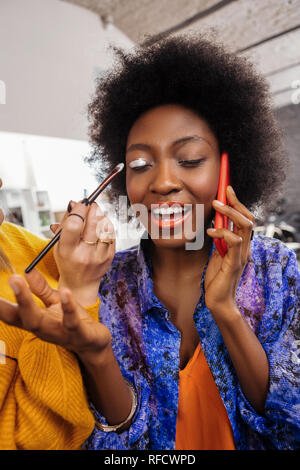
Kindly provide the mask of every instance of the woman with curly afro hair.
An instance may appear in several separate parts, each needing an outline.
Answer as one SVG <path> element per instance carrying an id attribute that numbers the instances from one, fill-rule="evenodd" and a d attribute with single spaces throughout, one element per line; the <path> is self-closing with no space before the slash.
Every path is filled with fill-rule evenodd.
<path id="1" fill-rule="evenodd" d="M 112 182 L 113 196 L 127 195 L 130 205 L 135 208 L 148 233 L 138 246 L 116 253 L 111 266 L 100 283 L 100 321 L 110 330 L 112 350 L 123 377 L 131 385 L 132 397 L 128 395 L 112 419 L 110 407 L 117 410 L 114 399 L 104 411 L 92 405 L 98 423 L 86 444 L 86 449 L 150 449 L 171 450 L 296 449 L 300 443 L 299 356 L 299 293 L 300 277 L 295 254 L 279 241 L 262 236 L 252 237 L 254 218 L 252 211 L 274 198 L 283 181 L 286 164 L 279 131 L 272 111 L 266 82 L 245 59 L 226 51 L 223 46 L 199 36 L 178 36 L 139 46 L 134 52 L 116 51 L 118 58 L 113 70 L 98 81 L 96 93 L 89 107 L 91 139 L 95 147 L 89 162 L 107 170 L 124 160 L 127 170 Z M 226 204 L 216 201 L 223 153 L 229 154 L 230 184 L 226 186 Z M 214 228 L 215 214 L 225 217 L 231 222 Z M 102 359 L 103 370 L 109 370 L 109 359 Z M 106 371 L 105 380 L 112 380 Z M 223 249 L 217 249 L 222 239 Z"/>

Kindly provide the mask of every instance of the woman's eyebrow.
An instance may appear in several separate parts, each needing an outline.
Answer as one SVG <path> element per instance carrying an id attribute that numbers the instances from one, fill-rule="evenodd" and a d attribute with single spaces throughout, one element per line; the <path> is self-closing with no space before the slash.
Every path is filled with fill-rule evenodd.
<path id="1" fill-rule="evenodd" d="M 178 145 L 187 143 L 192 142 L 199 142 L 203 141 L 205 142 L 212 147 L 212 144 L 206 139 L 197 135 L 193 135 L 191 136 L 187 136 L 177 139 L 171 143 L 172 148 L 173 147 Z M 130 145 L 126 151 L 126 153 L 128 153 L 135 150 L 142 150 L 147 151 L 151 150 L 151 146 L 147 144 L 141 143 L 138 143 Z"/>
<path id="2" fill-rule="evenodd" d="M 126 148 L 126 153 L 136 150 L 146 150 L 146 151 L 151 149 L 150 145 L 140 143 L 136 143 L 129 146 L 127 150 Z"/>
<path id="3" fill-rule="evenodd" d="M 181 144 L 183 144 L 195 141 L 195 142 L 199 141 L 203 141 L 205 142 L 212 147 L 211 143 L 206 139 L 197 135 L 193 135 L 191 136 L 186 136 L 178 139 L 174 141 L 171 145 L 174 146 Z"/>

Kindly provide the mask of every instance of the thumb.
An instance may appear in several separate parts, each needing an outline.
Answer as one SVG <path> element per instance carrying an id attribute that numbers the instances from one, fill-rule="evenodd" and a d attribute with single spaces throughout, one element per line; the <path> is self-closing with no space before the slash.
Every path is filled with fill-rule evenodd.
<path id="1" fill-rule="evenodd" d="M 60 293 L 61 302 L 64 314 L 63 319 L 63 325 L 69 330 L 73 331 L 78 330 L 80 323 L 80 316 L 78 310 L 79 306 L 74 300 L 72 296 L 71 291 L 67 289 L 62 289 Z"/>
<path id="2" fill-rule="evenodd" d="M 54 289 L 49 286 L 46 280 L 42 275 L 37 269 L 33 269 L 32 271 L 25 275 L 30 288 L 33 294 L 34 294 L 42 300 L 47 307 L 53 304 L 60 303 L 60 296 L 58 292 Z"/>

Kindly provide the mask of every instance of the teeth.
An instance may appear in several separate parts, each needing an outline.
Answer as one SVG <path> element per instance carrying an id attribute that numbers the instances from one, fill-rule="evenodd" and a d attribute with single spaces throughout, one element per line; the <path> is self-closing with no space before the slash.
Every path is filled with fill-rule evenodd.
<path id="1" fill-rule="evenodd" d="M 153 209 L 154 216 L 155 215 L 165 215 L 178 214 L 183 212 L 183 209 L 184 208 L 176 206 L 178 207 L 161 208 L 157 208 Z"/>

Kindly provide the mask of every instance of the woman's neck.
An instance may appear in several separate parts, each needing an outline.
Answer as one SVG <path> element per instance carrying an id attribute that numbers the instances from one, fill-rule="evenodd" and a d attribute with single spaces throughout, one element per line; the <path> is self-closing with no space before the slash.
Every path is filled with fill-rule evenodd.
<path id="1" fill-rule="evenodd" d="M 204 244 L 202 250 L 186 250 L 184 246 L 179 248 L 169 248 L 156 246 L 152 243 L 150 254 L 152 262 L 153 272 L 153 278 L 164 278 L 173 279 L 179 282 L 189 281 L 200 279 L 202 275 L 203 269 L 208 260 L 210 250 L 212 241 L 210 237 L 205 236 Z"/>

